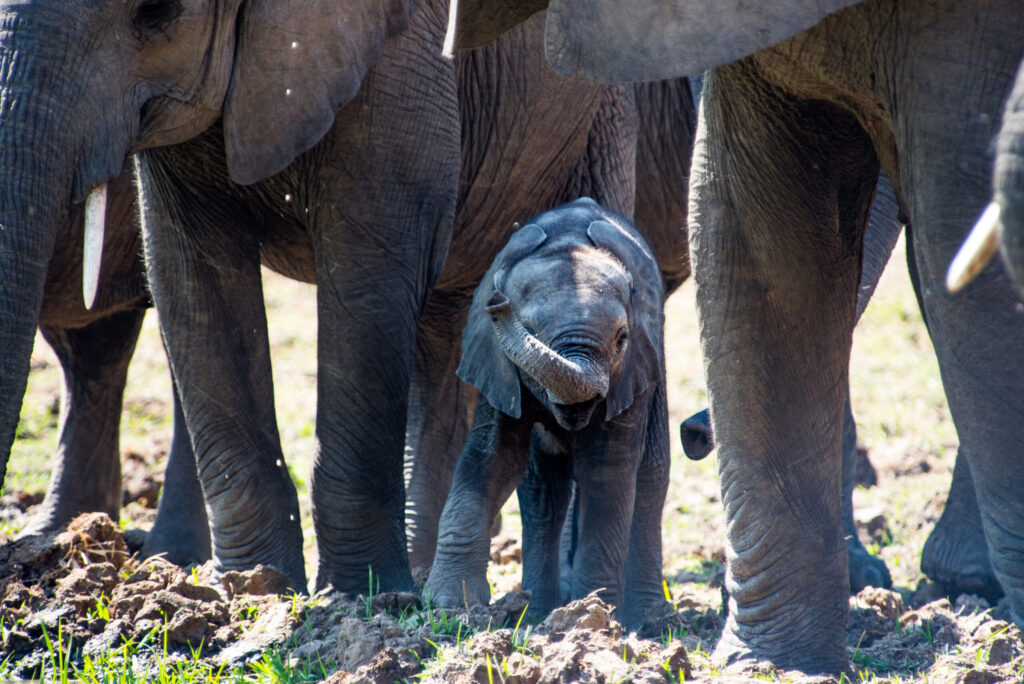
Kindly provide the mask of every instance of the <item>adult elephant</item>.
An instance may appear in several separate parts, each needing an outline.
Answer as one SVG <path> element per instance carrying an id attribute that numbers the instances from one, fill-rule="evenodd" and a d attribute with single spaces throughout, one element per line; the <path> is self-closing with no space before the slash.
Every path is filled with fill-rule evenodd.
<path id="1" fill-rule="evenodd" d="M 43 336 L 58 357 L 64 376 L 60 429 L 49 485 L 42 504 L 22 530 L 22 536 L 56 531 L 80 513 L 101 511 L 118 520 L 122 500 L 119 437 L 122 401 L 128 367 L 150 299 L 142 260 L 134 173 L 129 167 L 109 183 L 102 254 L 103 270 L 89 306 L 84 305 L 82 288 L 84 207 L 80 202 L 67 208 L 67 223 L 59 227 L 53 254 L 48 265 L 38 324 Z M 157 518 L 143 548 L 144 555 L 160 554 L 182 565 L 209 559 L 209 532 L 189 437 L 175 391 L 174 404 L 174 433 Z M 22 397 L 12 386 L 0 386 L 3 403 L 20 406 Z M 5 374 L 5 381 L 23 384 L 26 378 Z"/>
<path id="2" fill-rule="evenodd" d="M 731 594 L 730 615 L 716 653 L 729 661 L 763 658 L 808 671 L 837 673 L 845 667 L 847 558 L 840 528 L 840 456 L 843 408 L 863 232 L 872 191 L 880 166 L 890 178 L 912 227 L 911 250 L 918 288 L 965 460 L 970 466 L 992 563 L 1019 625 L 1024 623 L 1024 501 L 1017 495 L 1024 480 L 1024 461 L 1008 456 L 1021 452 L 1024 366 L 1003 364 L 1024 341 L 1024 326 L 1010 282 L 991 271 L 958 297 L 947 295 L 942 278 L 965 227 L 987 202 L 990 161 L 987 151 L 1024 45 L 1024 18 L 1015 2 L 998 1 L 979 6 L 946 0 L 779 2 L 752 10 L 740 2 L 629 3 L 553 0 L 545 41 L 549 57 L 564 74 L 608 80 L 669 77 L 715 67 L 706 75 L 691 185 L 691 236 L 710 396 L 729 531 L 727 585 Z M 545 2 L 500 3 L 507 11 L 462 12 L 490 4 L 476 0 L 458 15 L 470 42 L 484 40 Z"/>
<path id="3" fill-rule="evenodd" d="M 321 553 L 317 585 L 360 591 L 369 565 L 380 588 L 411 587 L 403 525 L 402 453 L 416 328 L 449 249 L 463 160 L 476 160 L 473 199 L 462 202 L 466 237 L 483 244 L 513 229 L 507 199 L 529 193 L 540 208 L 586 193 L 623 213 L 632 212 L 635 121 L 629 88 L 566 83 L 537 90 L 502 52 L 456 64 L 438 55 L 446 18 L 442 4 L 363 6 L 336 17 L 325 4 L 257 1 L 245 3 L 25 3 L 5 8 L 5 91 L 20 94 L 4 100 L 5 171 L 14 189 L 2 201 L 7 232 L 23 241 L 1 251 L 17 255 L 10 288 L 22 294 L 0 302 L 16 312 L 32 298 L 35 270 L 52 252 L 53 238 L 42 231 L 34 243 L 27 227 L 48 226 L 63 206 L 105 182 L 128 151 L 136 150 L 145 199 L 145 246 L 153 293 L 188 421 L 212 525 L 215 554 L 225 568 L 267 563 L 284 571 L 297 589 L 305 586 L 297 503 L 281 454 L 274 418 L 259 263 L 319 284 L 318 455 L 313 478 L 315 524 Z M 533 115 L 496 117 L 494 110 L 524 104 Z M 14 367 L 29 347 L 4 347 Z M 22 188 L 23 176 L 50 191 Z M 95 111 L 95 117 L 69 116 L 70 112 Z M 48 150 L 72 150 L 68 155 L 48 156 Z"/>

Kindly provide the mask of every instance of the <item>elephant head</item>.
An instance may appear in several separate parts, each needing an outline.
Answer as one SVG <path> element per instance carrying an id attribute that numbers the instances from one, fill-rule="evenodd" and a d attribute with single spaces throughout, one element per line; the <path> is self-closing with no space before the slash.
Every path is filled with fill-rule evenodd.
<path id="1" fill-rule="evenodd" d="M 597 406 L 605 402 L 605 421 L 614 418 L 657 381 L 663 372 L 661 321 L 663 300 L 657 264 L 639 235 L 621 219 L 605 212 L 593 201 L 585 199 L 542 215 L 515 233 L 495 259 L 475 293 L 463 339 L 463 357 L 457 375 L 477 387 L 492 406 L 515 418 L 521 417 L 521 383 L 568 430 L 578 430 L 588 425 Z"/>
<path id="2" fill-rule="evenodd" d="M 787 38 L 811 26 L 830 13 L 853 4 L 858 0 L 795 0 L 752 3 L 741 0 L 694 0 L 678 2 L 602 0 L 452 0 L 447 47 L 466 48 L 485 44 L 537 11 L 548 8 L 545 47 L 550 64 L 562 75 L 596 81 L 642 81 L 688 76 L 742 57 Z"/>
<path id="3" fill-rule="evenodd" d="M 1007 102 L 996 146 L 996 157 L 993 182 L 994 192 L 993 199 L 977 222 L 951 266 L 947 278 L 947 287 L 954 292 L 963 287 L 986 266 L 997 250 L 1001 252 L 1017 288 L 1024 294 L 1024 63 L 1017 74 L 1014 86 Z"/>
<path id="4" fill-rule="evenodd" d="M 0 1 L 0 347 L 0 465 L 6 462 L 17 421 L 48 264 L 60 226 L 65 225 L 71 207 L 89 197 L 85 286 L 87 306 L 95 292 L 105 184 L 121 171 L 128 155 L 138 150 L 185 141 L 222 119 L 230 175 L 238 183 L 251 183 L 278 172 L 325 135 L 339 109 L 355 95 L 368 68 L 378 59 L 386 39 L 407 27 L 413 0 L 24 0 Z"/>

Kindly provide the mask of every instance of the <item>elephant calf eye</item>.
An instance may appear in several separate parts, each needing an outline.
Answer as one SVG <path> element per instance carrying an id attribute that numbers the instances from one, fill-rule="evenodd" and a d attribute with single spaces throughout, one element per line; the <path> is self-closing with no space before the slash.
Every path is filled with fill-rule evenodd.
<path id="1" fill-rule="evenodd" d="M 137 31 L 143 35 L 162 32 L 176 19 L 182 14 L 183 8 L 180 0 L 144 0 L 137 6 L 134 18 L 134 23 Z"/>

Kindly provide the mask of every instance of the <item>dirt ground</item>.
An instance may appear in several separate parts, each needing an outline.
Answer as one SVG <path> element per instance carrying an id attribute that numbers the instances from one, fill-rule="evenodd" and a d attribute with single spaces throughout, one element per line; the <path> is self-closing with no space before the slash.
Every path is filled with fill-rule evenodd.
<path id="1" fill-rule="evenodd" d="M 681 615 L 683 627 L 649 640 L 624 633 L 607 606 L 594 596 L 581 600 L 535 624 L 521 617 L 530 597 L 519 591 L 521 549 L 514 497 L 503 512 L 503 528 L 492 544 L 493 605 L 446 613 L 422 604 L 413 594 L 279 596 L 283 578 L 269 568 L 220 575 L 211 565 L 183 570 L 157 559 L 142 561 L 131 554 L 153 517 L 170 437 L 170 388 L 154 317 L 150 315 L 132 366 L 121 429 L 126 505 L 118 522 L 101 515 L 82 516 L 61 534 L 0 545 L 0 678 L 50 676 L 62 666 L 85 679 L 90 662 L 150 673 L 187 665 L 261 681 L 390 682 L 405 680 L 457 682 L 642 681 L 814 681 L 761 664 L 741 672 L 717 668 L 709 657 L 720 634 L 724 531 L 715 458 L 689 463 L 674 443 L 672 481 L 664 518 L 664 569 L 667 593 Z M 989 606 L 976 596 L 941 597 L 920 573 L 920 552 L 945 500 L 957 445 L 927 335 L 918 315 L 899 248 L 855 337 L 850 380 L 862 447 L 876 474 L 876 485 L 858 488 L 855 497 L 864 542 L 890 565 L 896 591 L 868 589 L 852 599 L 847 638 L 851 679 L 865 681 L 938 682 L 1020 682 L 1024 676 L 1024 642 L 1002 606 Z M 313 448 L 315 373 L 315 300 L 311 288 L 268 275 L 266 281 L 279 427 L 303 511 L 307 566 L 315 569 L 315 544 L 309 517 L 308 476 Z M 39 340 L 19 432 L 0 503 L 0 533 L 12 540 L 41 498 L 56 437 L 60 373 L 53 356 Z M 667 315 L 671 428 L 706 404 L 692 286 L 688 284 L 670 300 Z"/>

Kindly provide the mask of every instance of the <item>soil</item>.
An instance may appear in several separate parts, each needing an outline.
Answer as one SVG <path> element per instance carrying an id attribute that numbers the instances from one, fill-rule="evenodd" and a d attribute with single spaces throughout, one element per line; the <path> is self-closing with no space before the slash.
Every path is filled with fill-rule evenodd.
<path id="1" fill-rule="evenodd" d="M 673 599 L 684 627 L 660 638 L 644 639 L 624 631 L 611 608 L 595 595 L 575 601 L 536 624 L 523 619 L 530 593 L 512 590 L 487 606 L 446 612 L 423 605 L 415 593 L 384 593 L 370 597 L 327 594 L 308 596 L 283 595 L 286 579 L 275 570 L 261 566 L 249 572 L 217 572 L 212 563 L 184 570 L 158 558 L 142 560 L 131 554 L 120 527 L 102 513 L 79 516 L 61 533 L 13 540 L 0 548 L 0 616 L 7 677 L 36 678 L 52 656 L 46 641 L 57 642 L 76 659 L 117 651 L 124 643 L 160 643 L 171 661 L 198 657 L 215 666 L 243 666 L 273 647 L 293 667 L 316 662 L 330 683 L 388 683 L 406 680 L 489 684 L 495 681 L 524 683 L 586 681 L 836 681 L 777 671 L 767 662 L 723 671 L 709 657 L 724 624 L 718 608 L 701 586 L 708 577 L 699 573 L 678 583 Z M 847 638 L 853 676 L 868 679 L 897 675 L 905 680 L 923 676 L 932 682 L 1018 682 L 1024 662 L 1024 645 L 1019 629 L 1009 623 L 1005 605 L 991 609 L 983 599 L 962 595 L 953 604 L 945 596 L 928 602 L 927 588 L 905 598 L 900 592 L 869 588 L 852 598 Z M 518 564 L 518 542 L 505 532 L 493 539 L 492 558 L 497 563 Z M 136 656 L 132 667 L 157 669 L 158 648 L 148 658 Z M 36 497 L 20 496 L 6 500 L 29 505 Z M 720 571 L 715 571 L 710 584 L 720 583 Z"/>

